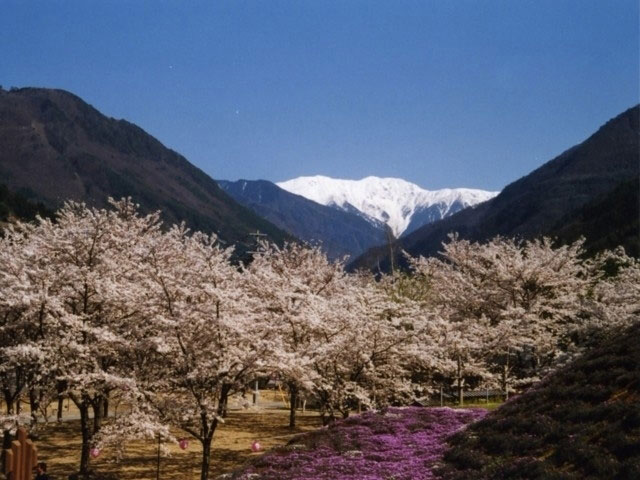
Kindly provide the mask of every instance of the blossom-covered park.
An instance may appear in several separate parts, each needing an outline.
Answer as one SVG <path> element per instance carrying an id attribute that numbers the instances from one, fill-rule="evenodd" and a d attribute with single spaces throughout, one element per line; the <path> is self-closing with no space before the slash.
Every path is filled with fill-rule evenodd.
<path id="1" fill-rule="evenodd" d="M 639 302 L 640 264 L 622 250 L 606 251 L 594 258 L 584 257 L 581 241 L 561 246 L 546 238 L 522 242 L 498 237 L 480 245 L 452 236 L 438 258 L 408 258 L 409 272 L 388 275 L 346 272 L 342 262 L 330 262 L 319 248 L 295 243 L 281 246 L 258 243 L 250 259 L 240 259 L 214 236 L 190 231 L 182 225 L 162 225 L 159 213 L 142 214 L 131 200 L 123 199 L 102 210 L 68 202 L 54 219 L 9 225 L 0 240 L 0 380 L 4 409 L 0 418 L 6 448 L 19 425 L 24 425 L 32 435 L 46 437 L 64 404 L 71 404 L 77 416 L 67 432 L 74 438 L 73 467 L 83 478 L 106 457 L 131 463 L 131 445 L 144 441 L 161 452 L 178 451 L 186 440 L 199 448 L 199 479 L 214 478 L 225 472 L 212 453 L 229 449 L 222 431 L 240 419 L 233 409 L 246 407 L 246 416 L 252 416 L 250 394 L 256 383 L 277 382 L 290 409 L 278 418 L 282 428 L 297 432 L 299 405 L 309 405 L 323 429 L 304 438 L 302 449 L 269 453 L 246 472 L 273 478 L 431 478 L 431 465 L 443 452 L 443 437 L 482 415 L 479 411 L 403 408 L 417 400 L 436 399 L 444 391 L 461 400 L 465 390 L 496 388 L 506 396 L 526 389 L 614 331 L 630 324 Z M 340 468 L 342 477 L 321 476 Z"/>

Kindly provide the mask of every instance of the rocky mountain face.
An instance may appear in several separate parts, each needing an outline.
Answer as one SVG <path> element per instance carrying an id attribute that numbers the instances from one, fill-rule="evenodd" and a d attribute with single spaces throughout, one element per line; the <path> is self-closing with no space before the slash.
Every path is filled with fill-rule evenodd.
<path id="1" fill-rule="evenodd" d="M 223 240 L 239 245 L 240 249 L 249 249 L 255 240 L 249 235 L 259 229 L 275 242 L 282 242 L 290 236 L 235 201 L 220 189 L 216 182 L 182 156 L 166 147 L 139 127 L 126 121 L 107 117 L 73 94 L 60 90 L 33 88 L 0 90 L 0 183 L 53 209 L 69 198 L 97 206 L 105 206 L 109 197 L 131 196 L 146 211 L 162 210 L 165 221 L 172 223 L 184 221 L 193 229 L 217 233 Z"/>
<path id="2" fill-rule="evenodd" d="M 428 191 L 414 184 L 398 178 L 381 178 L 372 176 L 359 180 L 336 179 L 323 176 L 298 177 L 276 185 L 292 193 L 297 194 L 321 204 L 342 210 L 357 213 L 374 225 L 387 224 L 396 238 L 408 234 L 424 225 L 447 217 L 462 209 L 486 201 L 500 193 L 481 190 L 462 188 Z"/>
<path id="3" fill-rule="evenodd" d="M 219 185 L 233 198 L 273 224 L 299 238 L 312 244 L 319 243 L 331 259 L 340 259 L 347 255 L 353 259 L 371 247 L 386 242 L 386 235 L 384 225 L 380 223 L 374 224 L 355 213 L 341 210 L 322 205 L 301 196 L 293 194 L 279 187 L 274 183 L 262 180 L 251 181 L 247 180 L 239 180 L 234 182 L 226 181 L 218 181 Z"/>
<path id="4" fill-rule="evenodd" d="M 466 207 L 493 197 L 498 193 L 467 189 L 447 189 L 435 191 L 428 191 L 401 179 L 370 177 L 356 181 L 317 176 L 313 177 L 301 177 L 276 184 L 261 180 L 254 181 L 240 180 L 235 182 L 219 181 L 220 186 L 236 200 L 287 232 L 310 243 L 319 242 L 331 259 L 341 258 L 348 255 L 352 260 L 374 245 L 387 244 L 398 236 L 411 232 L 426 224 L 448 216 Z"/>
<path id="5" fill-rule="evenodd" d="M 394 246 L 396 265 L 402 264 L 402 249 L 414 256 L 428 256 L 437 254 L 449 234 L 456 231 L 461 237 L 476 241 L 482 241 L 497 235 L 524 238 L 546 235 L 558 237 L 560 241 L 569 241 L 582 235 L 586 236 L 588 251 L 620 244 L 638 253 L 638 206 L 640 202 L 640 193 L 633 182 L 640 176 L 640 108 L 635 106 L 609 121 L 585 141 L 571 148 L 524 177 L 507 186 L 499 195 L 481 204 L 467 208 L 449 217 L 421 228 L 398 240 Z M 373 248 L 351 264 L 350 268 L 386 269 L 390 268 L 389 247 Z"/>

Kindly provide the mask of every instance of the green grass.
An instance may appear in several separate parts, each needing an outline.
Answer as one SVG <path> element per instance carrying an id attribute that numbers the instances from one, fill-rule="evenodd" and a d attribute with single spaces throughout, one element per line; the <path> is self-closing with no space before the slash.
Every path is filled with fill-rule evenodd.
<path id="1" fill-rule="evenodd" d="M 490 403 L 482 402 L 476 402 L 472 403 L 466 403 L 462 406 L 458 405 L 444 405 L 453 408 L 480 408 L 492 411 L 498 408 L 504 404 L 504 402 L 488 402 Z"/>

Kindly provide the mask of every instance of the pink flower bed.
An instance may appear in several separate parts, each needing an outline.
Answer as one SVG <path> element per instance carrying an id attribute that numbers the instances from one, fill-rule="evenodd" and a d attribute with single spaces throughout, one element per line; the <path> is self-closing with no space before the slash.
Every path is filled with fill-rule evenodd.
<path id="1" fill-rule="evenodd" d="M 235 479 L 330 480 L 427 480 L 435 478 L 431 468 L 441 459 L 446 447 L 445 439 L 468 424 L 485 417 L 486 411 L 481 409 L 461 409 L 409 407 L 405 408 L 390 408 L 384 413 L 370 412 L 339 421 L 329 427 L 294 439 L 288 447 L 266 454 L 249 467 L 231 477 Z"/>

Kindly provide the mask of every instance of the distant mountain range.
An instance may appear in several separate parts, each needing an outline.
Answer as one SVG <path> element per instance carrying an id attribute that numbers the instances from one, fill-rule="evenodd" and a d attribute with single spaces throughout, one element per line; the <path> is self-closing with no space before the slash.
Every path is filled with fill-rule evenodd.
<path id="1" fill-rule="evenodd" d="M 640 106 L 635 106 L 609 121 L 585 141 L 571 148 L 526 176 L 510 184 L 497 197 L 476 206 L 467 208 L 447 218 L 425 226 L 398 240 L 393 246 L 395 265 L 403 264 L 402 250 L 414 256 L 428 256 L 437 254 L 450 232 L 457 232 L 461 237 L 476 241 L 483 241 L 497 235 L 524 238 L 546 235 L 558 238 L 560 242 L 572 241 L 584 235 L 586 239 L 586 249 L 591 252 L 623 244 L 631 255 L 640 256 L 640 190 L 638 184 L 640 173 Z M 388 270 L 392 264 L 388 246 L 381 246 L 370 250 L 351 264 L 350 269 Z"/>
<path id="2" fill-rule="evenodd" d="M 290 193 L 271 182 L 260 180 L 255 181 L 239 180 L 234 182 L 226 181 L 218 181 L 219 185 L 233 198 L 280 228 L 307 242 L 320 244 L 331 259 L 338 259 L 348 255 L 351 260 L 371 247 L 386 242 L 385 228 L 381 223 L 373 224 L 359 215 L 322 205 L 301 196 Z"/>
<path id="3" fill-rule="evenodd" d="M 256 246 L 252 233 L 259 231 L 278 244 L 288 240 L 319 241 L 332 258 L 363 253 L 349 267 L 388 270 L 392 264 L 403 264 L 402 250 L 414 255 L 436 255 L 450 231 L 477 242 L 498 235 L 525 238 L 549 234 L 564 243 L 586 235 L 586 248 L 590 253 L 622 244 L 634 256 L 640 256 L 640 141 L 640 107 L 633 107 L 605 124 L 591 137 L 497 193 L 466 189 L 425 190 L 404 180 L 369 177 L 358 181 L 334 179 L 326 177 L 302 177 L 277 184 L 264 181 L 220 182 L 224 190 L 210 177 L 134 124 L 105 116 L 76 96 L 61 90 L 30 88 L 0 90 L 0 223 L 13 218 L 33 218 L 35 214 L 48 215 L 68 198 L 104 207 L 108 197 L 132 196 L 144 211 L 161 210 L 167 223 L 186 222 L 190 228 L 218 234 L 226 243 L 236 245 L 241 255 Z"/>
<path id="4" fill-rule="evenodd" d="M 350 180 L 336 179 L 324 176 L 309 176 L 276 183 L 279 187 L 323 205 L 329 206 L 349 212 L 357 213 L 374 225 L 387 224 L 396 238 L 412 232 L 426 224 L 445 218 L 465 208 L 485 201 L 496 196 L 499 192 L 460 188 L 429 191 L 407 181 L 396 178 L 382 178 L 370 176 L 360 180 Z"/>
<path id="5" fill-rule="evenodd" d="M 224 241 L 238 245 L 241 251 L 253 248 L 255 240 L 250 234 L 258 230 L 266 234 L 270 240 L 280 243 L 291 236 L 236 202 L 219 188 L 217 183 L 179 154 L 163 146 L 160 142 L 132 123 L 107 117 L 71 93 L 60 90 L 33 88 L 0 90 L 0 184 L 5 184 L 9 190 L 43 204 L 48 208 L 57 208 L 64 200 L 71 199 L 97 206 L 105 206 L 108 197 L 131 196 L 146 211 L 162 210 L 163 217 L 168 223 L 185 222 L 193 229 L 217 233 Z"/>
<path id="6" fill-rule="evenodd" d="M 428 191 L 401 179 L 370 177 L 357 181 L 318 177 L 302 177 L 276 184 L 264 180 L 219 181 L 220 186 L 236 200 L 284 230 L 305 241 L 320 243 L 330 258 L 339 258 L 348 255 L 353 259 L 371 247 L 394 240 L 397 236 L 448 216 L 466 207 L 493 197 L 498 193 L 467 189 L 447 189 L 435 191 Z"/>

